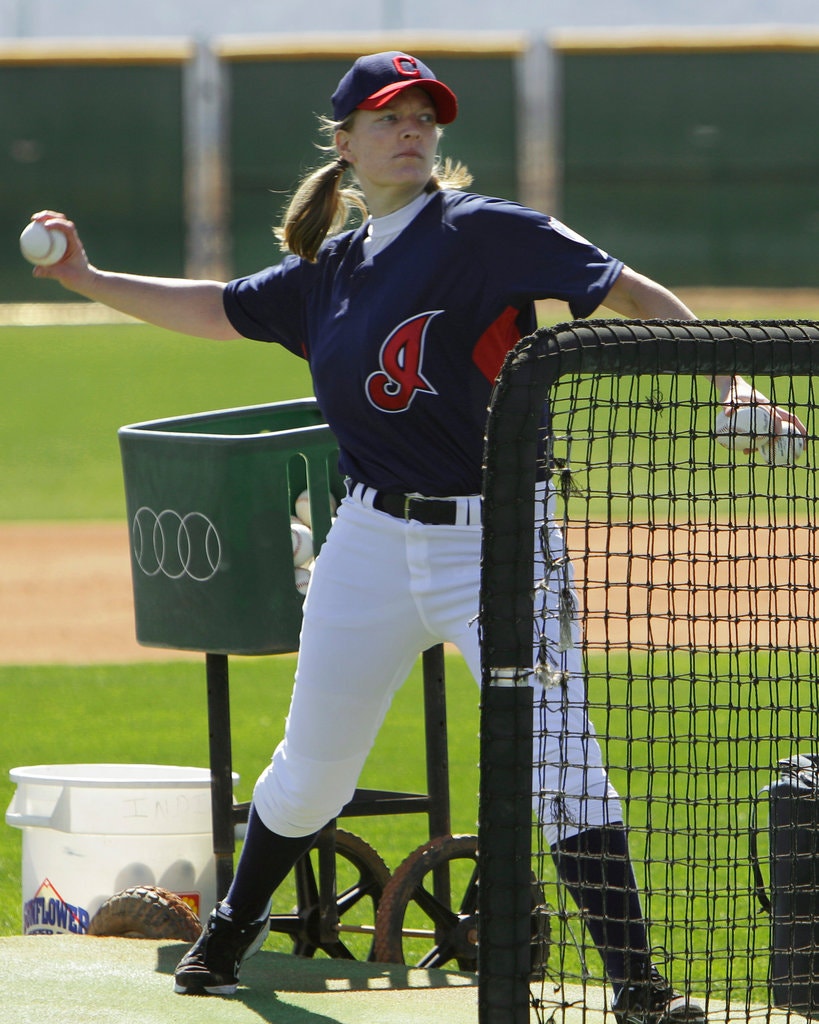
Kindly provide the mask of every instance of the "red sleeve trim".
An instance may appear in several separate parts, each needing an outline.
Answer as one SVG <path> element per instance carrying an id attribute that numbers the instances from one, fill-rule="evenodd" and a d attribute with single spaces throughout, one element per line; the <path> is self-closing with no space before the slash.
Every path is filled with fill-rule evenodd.
<path id="1" fill-rule="evenodd" d="M 487 328 L 474 347 L 472 355 L 473 361 L 482 374 L 492 383 L 496 380 L 507 354 L 522 337 L 516 323 L 520 310 L 510 306 Z"/>

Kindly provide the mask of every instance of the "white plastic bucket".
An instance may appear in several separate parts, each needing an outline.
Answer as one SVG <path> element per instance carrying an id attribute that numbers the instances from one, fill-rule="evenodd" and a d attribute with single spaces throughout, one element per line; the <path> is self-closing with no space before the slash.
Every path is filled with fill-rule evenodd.
<path id="1" fill-rule="evenodd" d="M 24 934 L 84 933 L 97 910 L 112 895 L 134 885 L 160 886 L 182 896 L 204 920 L 216 901 L 216 877 L 213 853 L 210 771 L 202 768 L 131 764 L 71 764 L 18 767 L 8 773 L 18 786 L 6 814 L 6 823 L 22 830 L 22 897 Z"/>

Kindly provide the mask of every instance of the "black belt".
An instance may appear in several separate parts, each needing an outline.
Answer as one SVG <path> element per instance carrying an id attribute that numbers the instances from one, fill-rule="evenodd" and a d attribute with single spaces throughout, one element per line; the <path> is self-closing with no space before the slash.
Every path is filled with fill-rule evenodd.
<path id="1" fill-rule="evenodd" d="M 412 520 L 427 525 L 455 525 L 457 521 L 457 500 L 441 499 L 376 492 L 372 504 L 374 508 L 395 518 L 407 521 Z"/>

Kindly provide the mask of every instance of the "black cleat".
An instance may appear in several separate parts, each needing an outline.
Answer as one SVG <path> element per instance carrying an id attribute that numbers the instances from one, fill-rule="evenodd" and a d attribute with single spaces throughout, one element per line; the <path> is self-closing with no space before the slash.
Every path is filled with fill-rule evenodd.
<path id="1" fill-rule="evenodd" d="M 612 1012 L 618 1024 L 706 1024 L 707 1018 L 704 1008 L 686 996 L 675 991 L 653 966 L 649 979 L 639 983 L 625 986 L 618 995 L 612 1005 Z"/>
<path id="2" fill-rule="evenodd" d="M 234 994 L 238 986 L 238 975 L 241 964 L 259 950 L 268 934 L 270 925 L 269 906 L 262 919 L 240 926 L 229 915 L 222 913 L 219 903 L 211 913 L 199 938 L 178 965 L 175 974 L 174 990 L 177 994 L 230 996 Z"/>

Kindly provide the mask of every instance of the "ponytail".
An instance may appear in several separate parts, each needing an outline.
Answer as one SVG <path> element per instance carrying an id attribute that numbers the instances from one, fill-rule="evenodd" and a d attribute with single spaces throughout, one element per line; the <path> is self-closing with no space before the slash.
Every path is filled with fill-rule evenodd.
<path id="1" fill-rule="evenodd" d="M 311 262 L 315 262 L 319 248 L 326 237 L 343 229 L 352 208 L 358 209 L 366 218 L 367 210 L 361 193 L 355 188 L 340 188 L 344 173 L 350 165 L 345 159 L 339 157 L 308 175 L 297 189 L 288 207 L 281 227 L 276 230 L 276 235 L 289 251 Z"/>

